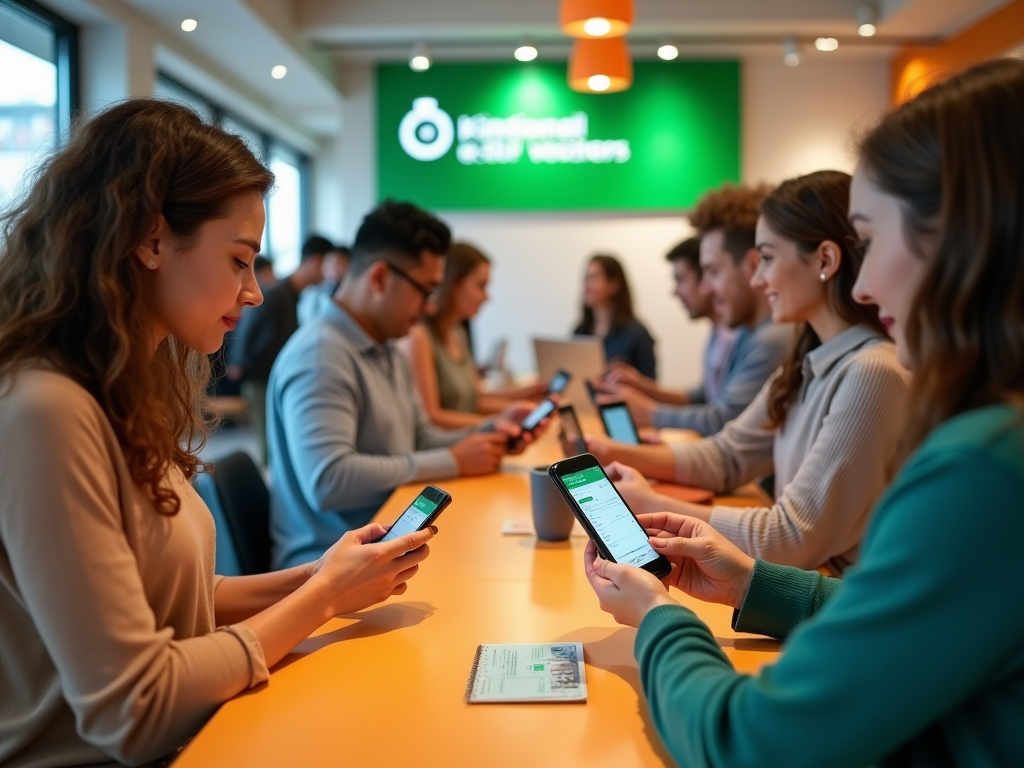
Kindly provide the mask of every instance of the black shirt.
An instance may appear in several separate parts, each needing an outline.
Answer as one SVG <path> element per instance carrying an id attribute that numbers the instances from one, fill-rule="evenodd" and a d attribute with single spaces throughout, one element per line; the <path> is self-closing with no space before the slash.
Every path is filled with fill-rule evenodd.
<path id="1" fill-rule="evenodd" d="M 613 328 L 603 341 L 606 361 L 610 363 L 617 360 L 631 365 L 644 375 L 652 379 L 656 379 L 656 361 L 654 351 L 654 340 L 644 326 L 635 319 L 624 325 Z M 591 335 L 579 325 L 573 332 L 577 335 Z"/>
<path id="2" fill-rule="evenodd" d="M 263 303 L 259 306 L 245 309 L 228 353 L 229 362 L 243 368 L 245 379 L 267 382 L 275 359 L 289 338 L 299 328 L 297 311 L 299 296 L 289 280 L 285 278 L 265 291 Z"/>

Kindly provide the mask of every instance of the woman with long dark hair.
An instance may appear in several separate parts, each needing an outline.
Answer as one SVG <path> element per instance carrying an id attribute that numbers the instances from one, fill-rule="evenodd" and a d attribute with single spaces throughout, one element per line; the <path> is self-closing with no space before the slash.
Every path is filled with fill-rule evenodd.
<path id="1" fill-rule="evenodd" d="M 145 763 L 172 752 L 194 734 L 223 701 L 268 679 L 268 669 L 326 620 L 399 594 L 425 556 L 429 530 L 385 544 L 373 544 L 386 530 L 376 524 L 348 533 L 318 561 L 272 574 L 223 579 L 213 573 L 215 532 L 212 516 L 188 482 L 200 469 L 198 453 L 207 433 L 205 390 L 209 374 L 208 354 L 217 350 L 243 310 L 263 301 L 252 270 L 265 223 L 263 199 L 274 179 L 240 140 L 206 124 L 188 108 L 151 99 L 120 103 L 74 129 L 70 143 L 45 164 L 26 199 L 4 216 L 0 252 L 0 433 L 7 444 L 0 457 L 0 763 L 59 766 L 109 762 Z"/>
<path id="2" fill-rule="evenodd" d="M 619 362 L 628 364 L 650 379 L 656 379 L 656 360 L 654 350 L 654 341 L 644 325 L 636 317 L 629 285 L 622 263 L 613 256 L 600 254 L 592 257 L 588 263 L 584 279 L 582 319 L 572 333 L 576 335 L 596 336 L 602 339 L 607 363 Z"/>
<path id="3" fill-rule="evenodd" d="M 673 599 L 660 581 L 644 571 L 605 562 L 588 546 L 585 569 L 603 607 L 624 623 L 640 627 L 635 645 L 644 692 L 659 733 L 678 764 L 692 766 L 1004 766 L 1024 764 L 1024 601 L 1019 566 L 1024 530 L 1024 141 L 1024 62 L 1007 59 L 982 64 L 924 92 L 883 119 L 864 141 L 851 190 L 851 219 L 868 251 L 853 294 L 862 302 L 876 304 L 896 343 L 899 359 L 914 372 L 896 460 L 903 466 L 873 512 L 858 564 L 842 580 L 749 558 L 703 521 L 670 513 L 641 516 L 654 546 L 674 562 L 668 582 L 696 597 L 733 606 L 736 630 L 788 638 L 780 659 L 754 676 L 736 674 L 705 625 Z"/>
<path id="4" fill-rule="evenodd" d="M 751 404 L 719 433 L 692 444 L 625 446 L 597 437 L 587 443 L 601 460 L 619 459 L 617 486 L 636 511 L 667 511 L 705 519 L 748 554 L 776 563 L 812 568 L 827 563 L 838 573 L 854 562 L 869 513 L 888 481 L 886 456 L 899 438 L 898 418 L 904 408 L 908 380 L 874 305 L 858 304 L 851 295 L 863 258 L 848 218 L 850 175 L 835 171 L 822 171 L 786 181 L 764 198 L 756 231 L 760 262 L 751 284 L 766 294 L 774 322 L 796 325 L 797 343 Z M 774 472 L 777 495 L 772 506 L 707 508 L 656 494 L 641 474 L 724 492 Z"/>

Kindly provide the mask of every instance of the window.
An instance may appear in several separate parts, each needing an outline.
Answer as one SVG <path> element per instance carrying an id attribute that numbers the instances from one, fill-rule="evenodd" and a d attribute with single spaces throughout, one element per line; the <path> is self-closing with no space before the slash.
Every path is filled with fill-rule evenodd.
<path id="1" fill-rule="evenodd" d="M 292 273 L 299 264 L 302 242 L 308 229 L 306 216 L 308 196 L 306 186 L 309 174 L 307 158 L 286 144 L 259 130 L 223 109 L 218 105 L 171 78 L 161 74 L 157 78 L 155 92 L 158 97 L 186 104 L 196 110 L 206 121 L 242 138 L 252 151 L 276 175 L 276 182 L 266 201 L 267 221 L 263 236 L 263 254 L 272 260 L 276 276 L 284 277 Z"/>
<path id="2" fill-rule="evenodd" d="M 24 195 L 38 164 L 58 146 L 66 134 L 76 97 L 75 78 L 77 31 L 74 26 L 33 3 L 0 0 L 0 210 L 8 208 Z"/>

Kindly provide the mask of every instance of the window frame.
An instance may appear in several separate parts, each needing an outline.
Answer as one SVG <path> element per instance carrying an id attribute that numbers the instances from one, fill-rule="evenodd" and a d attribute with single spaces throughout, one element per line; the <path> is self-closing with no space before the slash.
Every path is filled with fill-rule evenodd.
<path id="1" fill-rule="evenodd" d="M 54 34 L 57 77 L 56 107 L 57 115 L 57 148 L 68 140 L 72 120 L 79 110 L 79 29 L 76 25 L 33 0 L 0 0 L 0 4 L 14 13 L 21 14 L 36 23 L 49 27 Z"/>
<path id="2" fill-rule="evenodd" d="M 300 201 L 300 242 L 296 244 L 296 249 L 301 249 L 302 244 L 310 234 L 312 178 L 310 157 L 287 142 L 280 139 L 272 134 L 253 125 L 248 121 L 214 101 L 178 79 L 159 69 L 156 74 L 156 82 L 164 81 L 175 88 L 188 94 L 192 99 L 203 104 L 208 111 L 213 125 L 223 128 L 225 117 L 243 126 L 261 139 L 261 162 L 268 165 L 275 146 L 279 146 L 298 159 Z M 265 248 L 260 252 L 274 262 L 276 254 L 268 251 L 271 241 L 271 223 L 268 215 L 264 235 Z"/>

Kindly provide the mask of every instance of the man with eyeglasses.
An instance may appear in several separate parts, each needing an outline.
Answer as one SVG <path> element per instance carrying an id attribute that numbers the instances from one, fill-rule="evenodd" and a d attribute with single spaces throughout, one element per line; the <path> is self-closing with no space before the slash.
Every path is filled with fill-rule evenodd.
<path id="1" fill-rule="evenodd" d="M 300 327 L 282 351 L 273 368 L 268 393 L 268 431 L 272 490 L 273 567 L 284 568 L 317 560 L 344 532 L 366 524 L 398 485 L 456 476 L 485 474 L 497 470 L 509 437 L 531 406 L 517 405 L 478 430 L 443 430 L 430 424 L 421 407 L 405 360 L 393 345 L 393 340 L 405 336 L 436 298 L 441 284 L 451 234 L 445 224 L 412 204 L 387 201 L 366 216 L 353 243 L 348 273 L 333 300 L 318 318 Z"/>

